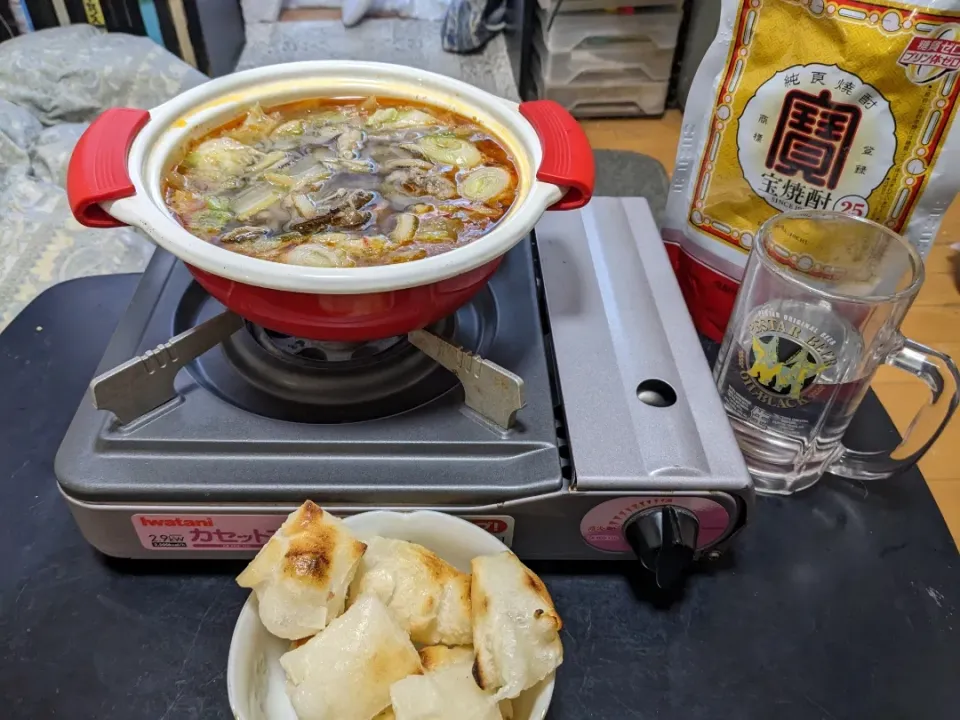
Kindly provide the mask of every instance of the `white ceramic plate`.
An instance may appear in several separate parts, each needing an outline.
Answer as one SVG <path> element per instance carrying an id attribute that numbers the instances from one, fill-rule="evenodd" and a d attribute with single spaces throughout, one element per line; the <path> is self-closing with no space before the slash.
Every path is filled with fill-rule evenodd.
<path id="1" fill-rule="evenodd" d="M 286 694 L 284 673 L 278 660 L 289 648 L 289 641 L 272 636 L 263 626 L 259 619 L 256 596 L 252 593 L 240 613 L 233 635 L 228 659 L 227 684 L 230 705 L 236 720 L 298 720 Z M 454 516 L 430 511 L 403 513 L 375 511 L 351 516 L 343 520 L 360 540 L 377 535 L 405 540 L 423 545 L 460 570 L 469 572 L 471 558 L 478 556 L 498 553 L 509 549 L 493 536 L 473 524 Z M 556 673 L 552 673 L 540 683 L 524 692 L 513 703 L 515 720 L 544 720 L 551 701 Z"/>

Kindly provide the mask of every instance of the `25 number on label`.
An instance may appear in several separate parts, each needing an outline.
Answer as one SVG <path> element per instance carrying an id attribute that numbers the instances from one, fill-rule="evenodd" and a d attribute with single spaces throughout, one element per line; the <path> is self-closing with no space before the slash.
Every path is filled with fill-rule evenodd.
<path id="1" fill-rule="evenodd" d="M 869 207 L 866 199 L 860 196 L 854 195 L 847 195 L 836 201 L 833 207 L 834 210 L 850 215 L 860 217 L 866 217 L 869 212 Z"/>

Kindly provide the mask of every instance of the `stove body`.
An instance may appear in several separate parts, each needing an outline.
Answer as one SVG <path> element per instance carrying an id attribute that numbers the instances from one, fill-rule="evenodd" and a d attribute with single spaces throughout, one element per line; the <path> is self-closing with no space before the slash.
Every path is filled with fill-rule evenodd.
<path id="1" fill-rule="evenodd" d="M 85 396 L 56 457 L 56 476 L 85 539 L 107 555 L 134 558 L 250 557 L 291 510 L 308 497 L 338 515 L 377 509 L 435 509 L 460 515 L 499 535 L 524 559 L 632 559 L 636 546 L 626 530 L 639 518 L 668 507 L 695 531 L 689 541 L 696 553 L 722 548 L 743 525 L 752 505 L 752 487 L 646 201 L 626 198 L 597 198 L 577 213 L 547 213 L 531 238 L 510 252 L 485 291 L 431 331 L 520 377 L 525 404 L 507 430 L 469 409 L 455 377 L 404 339 L 380 341 L 368 349 L 313 347 L 248 326 L 228 329 L 223 340 L 175 373 L 172 399 L 128 422 L 94 406 L 92 390 Z M 223 313 L 171 255 L 156 253 L 108 347 L 99 374 Z M 163 355 L 138 362 L 145 378 L 163 368 Z"/>

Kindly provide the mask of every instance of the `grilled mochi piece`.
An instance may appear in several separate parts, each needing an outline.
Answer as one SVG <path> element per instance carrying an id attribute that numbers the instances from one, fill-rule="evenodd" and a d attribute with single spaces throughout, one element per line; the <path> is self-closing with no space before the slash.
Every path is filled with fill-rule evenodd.
<path id="1" fill-rule="evenodd" d="M 379 598 L 389 609 L 414 642 L 424 644 L 466 645 L 472 642 L 470 610 L 470 576 L 458 570 L 424 547 L 405 541 L 380 537 L 374 537 L 367 540 L 368 546 L 352 584 L 350 594 L 351 602 L 368 593 Z"/>
<path id="2" fill-rule="evenodd" d="M 562 623 L 545 586 L 538 576 L 527 568 L 511 551 L 494 555 L 477 557 L 472 560 L 472 607 L 474 648 L 476 655 L 474 672 L 478 685 L 486 691 L 495 693 L 498 699 L 515 698 L 524 690 L 536 684 L 561 664 L 563 653 L 559 633 Z"/>
<path id="3" fill-rule="evenodd" d="M 420 655 L 425 674 L 411 676 L 397 682 L 390 689 L 391 701 L 396 720 L 502 720 L 503 716 L 495 698 L 478 687 L 473 676 L 473 650 L 466 647 L 431 646 L 421 649 Z"/>
<path id="4" fill-rule="evenodd" d="M 352 535 L 343 523 L 308 500 L 289 516 L 280 528 L 238 577 L 238 584 L 255 592 L 259 602 L 259 617 L 268 631 L 281 638 L 296 640 L 314 635 L 343 612 L 348 589 L 358 567 L 366 546 Z"/>
<path id="5" fill-rule="evenodd" d="M 473 648 L 468 646 L 449 647 L 442 645 L 432 645 L 420 649 L 419 654 L 424 672 L 430 672 L 457 664 L 464 664 L 470 667 L 471 672 L 475 657 Z"/>
<path id="6" fill-rule="evenodd" d="M 441 645 L 422 647 L 419 653 L 424 672 L 429 673 L 458 664 L 473 678 L 473 668 L 475 660 L 474 648 L 467 646 L 448 647 Z M 504 720 L 510 720 L 514 717 L 512 701 L 508 699 L 502 699 L 498 704 L 501 715 Z"/>
<path id="7" fill-rule="evenodd" d="M 300 647 L 281 656 L 280 663 L 287 676 L 287 691 L 299 720 L 371 720 L 390 705 L 390 686 L 408 676 L 421 672 L 420 658 L 409 638 L 380 600 L 371 595 L 357 601 L 340 617 L 332 621 L 325 630 Z"/>

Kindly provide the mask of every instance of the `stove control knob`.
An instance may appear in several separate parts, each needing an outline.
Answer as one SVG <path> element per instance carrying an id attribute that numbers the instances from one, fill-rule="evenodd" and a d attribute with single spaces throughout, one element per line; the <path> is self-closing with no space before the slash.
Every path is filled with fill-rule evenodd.
<path id="1" fill-rule="evenodd" d="M 645 568 L 654 573 L 657 586 L 664 589 L 676 585 L 692 562 L 697 545 L 699 523 L 695 513 L 676 506 L 661 506 L 646 510 L 628 519 L 623 526 L 624 537 Z"/>

